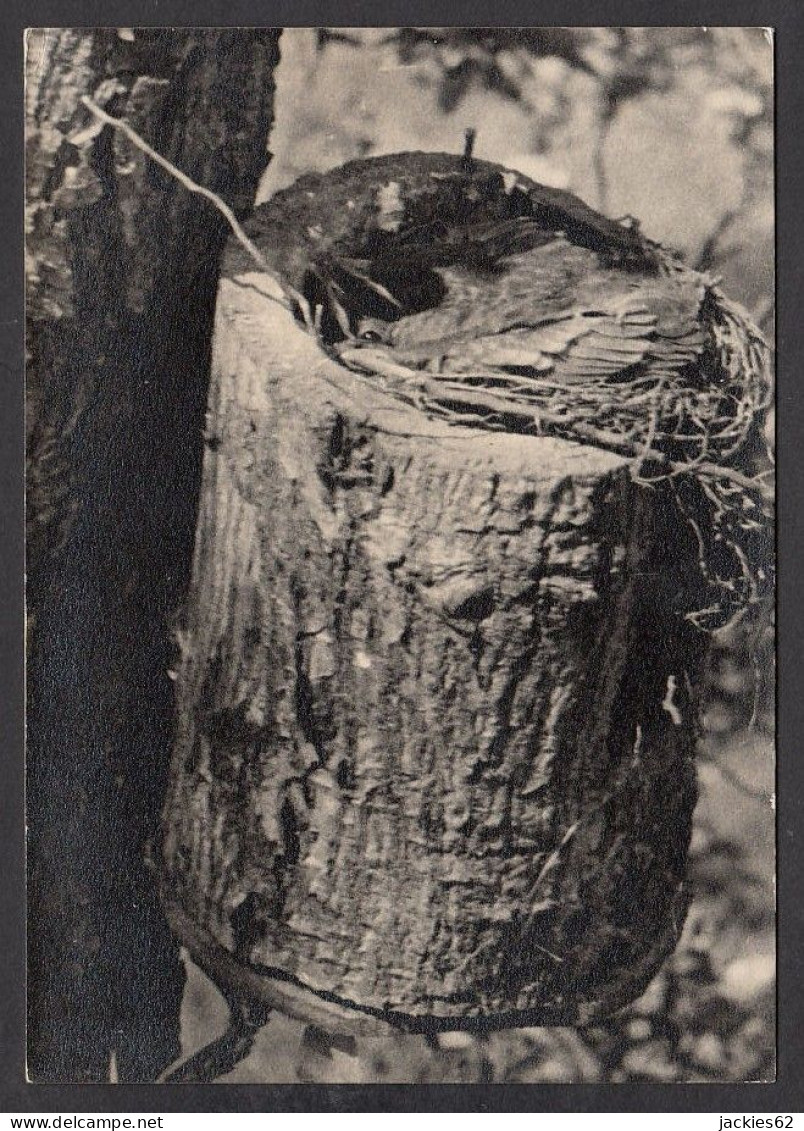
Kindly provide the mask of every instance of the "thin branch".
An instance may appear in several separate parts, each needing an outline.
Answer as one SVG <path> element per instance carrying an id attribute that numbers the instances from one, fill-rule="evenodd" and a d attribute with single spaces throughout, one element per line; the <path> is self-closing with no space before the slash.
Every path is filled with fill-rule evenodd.
<path id="1" fill-rule="evenodd" d="M 294 289 L 289 287 L 267 261 L 261 252 L 245 232 L 230 206 L 219 196 L 211 190 L 198 184 L 150 146 L 128 123 L 107 113 L 85 94 L 80 100 L 85 107 L 102 122 L 121 132 L 138 148 L 157 164 L 163 168 L 189 191 L 205 198 L 214 205 L 227 221 L 235 237 L 263 272 L 277 283 L 284 294 L 297 303 L 304 310 L 305 300 Z M 265 296 L 290 308 L 290 303 L 284 303 L 272 296 Z"/>
<path id="2" fill-rule="evenodd" d="M 258 1033 L 269 1022 L 271 1010 L 259 1003 L 235 1002 L 231 1008 L 229 1023 L 225 1032 L 176 1066 L 167 1070 L 158 1081 L 164 1083 L 212 1082 L 234 1070 L 250 1053 Z"/>
<path id="3" fill-rule="evenodd" d="M 721 217 L 713 230 L 704 242 L 694 266 L 695 271 L 704 272 L 710 270 L 714 264 L 718 247 L 723 237 L 737 217 L 738 211 L 730 208 Z"/>
<path id="4" fill-rule="evenodd" d="M 725 781 L 745 796 L 766 803 L 770 800 L 771 794 L 767 791 L 751 785 L 746 782 L 730 768 L 724 765 L 712 756 L 704 759 L 721 777 Z"/>
<path id="5" fill-rule="evenodd" d="M 774 296 L 772 295 L 759 302 L 752 314 L 755 322 L 759 329 L 765 334 L 771 334 L 773 327 L 772 317 L 774 309 Z"/>

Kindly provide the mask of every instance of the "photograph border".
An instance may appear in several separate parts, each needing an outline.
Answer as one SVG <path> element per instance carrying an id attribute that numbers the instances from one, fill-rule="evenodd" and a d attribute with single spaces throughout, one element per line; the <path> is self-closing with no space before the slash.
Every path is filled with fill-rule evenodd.
<path id="1" fill-rule="evenodd" d="M 804 195 L 804 86 L 800 77 L 804 46 L 804 6 L 786 3 L 621 0 L 571 5 L 576 24 L 588 26 L 687 25 L 765 26 L 775 28 L 776 172 L 776 244 L 778 419 L 778 717 L 777 762 L 778 974 L 777 1081 L 746 1092 L 747 1084 L 329 1085 L 26 1084 L 24 1077 L 24 750 L 23 597 L 24 532 L 22 206 L 22 37 L 25 26 L 255 26 L 299 26 L 361 26 L 428 24 L 478 25 L 493 13 L 495 26 L 527 26 L 538 15 L 543 26 L 565 23 L 568 4 L 546 0 L 536 6 L 520 0 L 500 0 L 494 5 L 475 3 L 325 3 L 307 0 L 266 4 L 177 0 L 104 0 L 100 3 L 83 0 L 8 0 L 0 18 L 3 98 L 0 126 L 6 168 L 1 219 L 6 268 L 0 279 L 3 443 L 0 459 L 0 561 L 5 584 L 0 636 L 4 693 L 0 700 L 0 745 L 5 763 L 2 820 L 4 859 L 0 914 L 3 1020 L 0 1030 L 0 1111 L 188 1112 L 465 1111 L 505 1112 L 708 1111 L 791 1113 L 804 1110 L 804 987 L 799 965 L 804 931 L 804 901 L 798 880 L 804 806 L 804 768 L 796 740 L 804 727 L 804 693 L 799 685 L 804 666 L 804 603 L 797 582 L 797 568 L 804 559 L 804 479 L 797 455 L 804 450 L 804 394 L 799 393 L 797 368 L 804 360 L 804 329 L 799 309 L 804 289 L 804 244 L 800 214 Z"/>

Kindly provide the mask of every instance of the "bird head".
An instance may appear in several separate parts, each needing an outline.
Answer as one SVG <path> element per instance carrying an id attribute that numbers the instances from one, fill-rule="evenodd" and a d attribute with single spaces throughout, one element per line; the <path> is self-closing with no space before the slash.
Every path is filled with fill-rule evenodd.
<path id="1" fill-rule="evenodd" d="M 392 345 L 392 323 L 376 317 L 363 317 L 358 320 L 355 330 L 355 340 L 351 345 Z"/>

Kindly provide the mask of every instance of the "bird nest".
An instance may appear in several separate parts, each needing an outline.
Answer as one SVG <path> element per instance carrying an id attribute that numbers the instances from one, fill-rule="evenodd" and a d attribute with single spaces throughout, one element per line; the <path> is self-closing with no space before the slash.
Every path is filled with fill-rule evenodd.
<path id="1" fill-rule="evenodd" d="M 701 629 L 717 629 L 759 604 L 772 589 L 771 469 L 761 424 L 770 397 L 770 356 L 766 343 L 743 310 L 724 296 L 713 278 L 689 270 L 676 256 L 643 236 L 636 221 L 609 221 L 574 197 L 486 163 L 434 155 L 411 154 L 354 163 L 323 177 L 308 177 L 270 202 L 255 229 L 265 249 L 280 244 L 275 264 L 295 286 L 299 316 L 326 352 L 356 373 L 433 418 L 475 429 L 557 436 L 625 455 L 635 482 L 656 491 L 663 504 L 675 509 L 695 538 L 700 586 L 686 618 Z M 506 299 L 506 269 L 515 260 L 519 279 L 533 261 L 534 289 L 515 294 L 499 317 L 483 312 Z M 674 286 L 694 313 L 669 347 L 662 326 L 662 308 L 680 309 Z M 603 334 L 600 358 L 574 344 L 599 325 Z M 546 279 L 543 271 L 555 248 L 562 268 Z M 591 275 L 598 279 L 595 302 L 582 302 Z M 562 286 L 572 311 L 556 309 L 555 292 Z M 608 322 L 593 323 L 602 304 L 607 306 Z M 425 350 L 411 334 L 429 334 Z M 455 291 L 466 291 L 463 309 L 456 304 Z M 584 323 L 574 339 L 571 318 Z M 477 349 L 477 339 L 490 344 L 490 352 Z"/>

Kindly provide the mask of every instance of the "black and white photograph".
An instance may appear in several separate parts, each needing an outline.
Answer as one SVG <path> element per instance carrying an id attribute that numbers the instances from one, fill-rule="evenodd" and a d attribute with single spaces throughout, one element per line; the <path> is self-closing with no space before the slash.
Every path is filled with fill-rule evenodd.
<path id="1" fill-rule="evenodd" d="M 758 26 L 471 26 L 115 27 L 29 27 L 25 37 L 27 1077 L 32 1084 L 772 1084 L 776 1079 L 774 29 Z"/>

